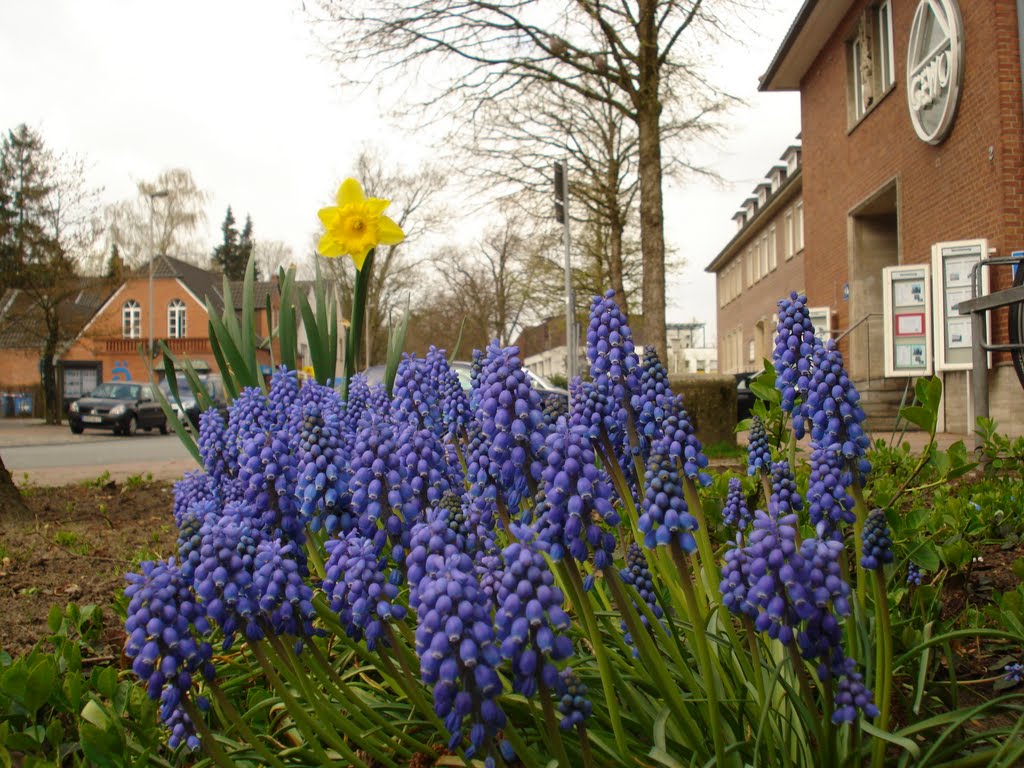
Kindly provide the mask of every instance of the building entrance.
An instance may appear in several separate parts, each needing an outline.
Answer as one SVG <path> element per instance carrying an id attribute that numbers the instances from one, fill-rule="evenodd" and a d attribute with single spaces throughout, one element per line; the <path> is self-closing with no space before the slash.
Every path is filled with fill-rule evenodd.
<path id="1" fill-rule="evenodd" d="M 848 370 L 853 379 L 866 385 L 869 389 L 882 385 L 884 365 L 883 293 L 882 268 L 899 265 L 900 261 L 896 183 L 893 182 L 857 208 L 850 214 L 848 260 L 849 289 L 848 346 L 845 352 Z"/>

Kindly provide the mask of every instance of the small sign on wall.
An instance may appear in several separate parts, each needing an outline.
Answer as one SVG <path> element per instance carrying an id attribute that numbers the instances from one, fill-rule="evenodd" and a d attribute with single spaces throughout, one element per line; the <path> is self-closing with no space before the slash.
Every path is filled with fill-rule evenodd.
<path id="1" fill-rule="evenodd" d="M 883 320 L 885 336 L 885 376 L 890 377 L 912 377 L 930 375 L 932 371 L 930 300 L 930 267 L 926 265 L 883 268 Z"/>
<path id="2" fill-rule="evenodd" d="M 932 266 L 935 282 L 933 297 L 933 313 L 935 320 L 935 371 L 968 370 L 973 369 L 971 317 L 959 315 L 959 303 L 989 292 L 989 277 L 986 269 L 973 269 L 988 254 L 988 241 L 983 239 L 935 243 L 932 247 Z M 978 284 L 972 287 L 972 274 Z"/>

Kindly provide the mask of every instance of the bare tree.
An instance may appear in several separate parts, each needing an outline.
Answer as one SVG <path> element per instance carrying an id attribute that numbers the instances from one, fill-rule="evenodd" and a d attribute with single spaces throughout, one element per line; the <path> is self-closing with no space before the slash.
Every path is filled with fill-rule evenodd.
<path id="1" fill-rule="evenodd" d="M 551 308 L 550 296 L 544 292 L 543 285 L 550 282 L 550 274 L 545 278 L 545 272 L 560 268 L 546 256 L 557 246 L 557 239 L 548 231 L 529 229 L 526 217 L 512 213 L 501 223 L 488 228 L 473 251 L 445 255 L 444 259 L 437 259 L 438 268 L 446 285 L 465 298 L 468 317 L 485 318 L 489 338 L 497 338 L 502 345 L 509 345 L 518 330 Z"/>
<path id="2" fill-rule="evenodd" d="M 461 113 L 469 120 L 477 119 L 477 106 L 539 83 L 573 92 L 588 100 L 606 104 L 635 125 L 640 189 L 640 222 L 643 263 L 642 297 L 644 313 L 643 339 L 665 354 L 665 250 L 662 187 L 662 134 L 664 123 L 680 119 L 678 109 L 696 118 L 714 109 L 723 95 L 700 74 L 701 54 L 709 40 L 725 31 L 723 10 L 739 4 L 733 0 L 640 0 L 614 4 L 599 0 L 565 0 L 558 4 L 536 0 L 321 0 L 322 20 L 332 38 L 324 43 L 344 76 L 369 61 L 382 62 L 375 75 L 393 78 L 395 69 L 441 63 L 430 70 L 439 87 L 422 101 L 436 104 L 450 97 L 473 104 Z M 593 87 L 594 80 L 608 84 L 607 90 Z"/>
<path id="3" fill-rule="evenodd" d="M 287 243 L 277 240 L 260 240 L 255 241 L 254 249 L 257 273 L 269 278 L 277 275 L 279 267 L 288 268 L 292 263 L 294 258 L 292 249 Z"/>
<path id="4" fill-rule="evenodd" d="M 385 354 L 388 329 L 396 313 L 404 311 L 410 295 L 417 293 L 422 280 L 420 268 L 424 258 L 413 255 L 413 246 L 428 232 L 438 232 L 446 219 L 444 208 L 437 199 L 447 183 L 447 176 L 437 168 L 428 166 L 417 169 L 405 169 L 386 161 L 382 149 L 367 146 L 358 156 L 353 176 L 360 181 L 367 196 L 391 200 L 387 215 L 401 227 L 406 237 L 400 245 L 377 248 L 371 273 L 364 325 L 366 332 L 363 347 L 366 365 L 381 362 Z M 320 263 L 338 287 L 343 308 L 348 317 L 355 271 L 349 259 L 326 259 Z"/>
<path id="5" fill-rule="evenodd" d="M 141 181 L 137 183 L 138 194 L 135 198 L 114 204 L 107 208 L 107 252 L 116 244 L 127 265 L 134 267 L 146 262 L 156 254 L 169 255 L 195 262 L 205 259 L 206 245 L 198 241 L 197 235 L 206 221 L 205 204 L 209 196 L 196 185 L 190 171 L 180 168 L 165 171 L 152 181 Z M 151 205 L 151 194 L 168 191 L 167 197 Z"/>

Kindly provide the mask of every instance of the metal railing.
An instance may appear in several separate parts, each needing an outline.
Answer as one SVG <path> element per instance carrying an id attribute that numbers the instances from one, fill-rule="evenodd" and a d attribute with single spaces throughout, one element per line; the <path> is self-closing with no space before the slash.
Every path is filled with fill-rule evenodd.
<path id="1" fill-rule="evenodd" d="M 883 335 L 876 332 L 872 335 L 872 325 L 871 320 L 884 317 L 882 312 L 868 312 L 845 329 L 838 330 L 832 335 L 837 344 L 848 337 L 848 352 L 845 356 L 847 368 L 850 369 L 854 358 L 854 351 L 863 354 L 863 359 L 866 363 L 864 370 L 855 372 L 858 379 L 862 377 L 866 380 L 867 388 L 870 388 L 873 377 L 873 360 L 874 346 L 883 343 Z M 873 344 L 873 336 L 878 337 Z M 884 375 L 876 378 L 883 379 Z M 850 335 L 857 331 L 857 335 Z M 862 339 L 862 343 L 857 343 Z"/>

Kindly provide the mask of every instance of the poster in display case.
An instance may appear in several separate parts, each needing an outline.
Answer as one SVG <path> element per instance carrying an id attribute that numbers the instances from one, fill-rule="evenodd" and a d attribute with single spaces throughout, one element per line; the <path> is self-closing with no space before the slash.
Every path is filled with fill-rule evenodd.
<path id="1" fill-rule="evenodd" d="M 883 319 L 885 335 L 885 375 L 892 377 L 912 377 L 930 375 L 932 371 L 931 334 L 930 265 L 920 265 L 884 268 L 883 273 Z"/>
<path id="2" fill-rule="evenodd" d="M 973 367 L 971 318 L 959 314 L 959 303 L 974 297 L 989 293 L 989 276 L 986 268 L 974 271 L 974 267 L 988 255 L 988 241 L 984 239 L 939 242 L 932 246 L 932 274 L 936 277 L 932 297 L 932 313 L 935 325 L 935 371 L 969 370 Z M 977 284 L 972 286 L 972 273 Z"/>

